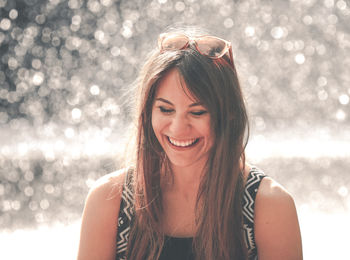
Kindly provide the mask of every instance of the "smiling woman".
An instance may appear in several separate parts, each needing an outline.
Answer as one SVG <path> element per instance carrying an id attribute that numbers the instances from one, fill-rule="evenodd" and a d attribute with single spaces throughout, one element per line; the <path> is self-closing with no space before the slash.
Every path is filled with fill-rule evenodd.
<path id="1" fill-rule="evenodd" d="M 208 157 L 209 151 L 213 143 L 213 136 L 210 121 L 210 116 L 205 107 L 193 97 L 189 92 L 179 73 L 176 69 L 171 69 L 159 83 L 156 94 L 156 96 L 152 111 L 152 127 L 157 139 L 165 152 L 172 166 L 172 170 L 179 167 L 184 167 L 192 172 L 203 170 Z M 180 169 L 175 171 L 181 171 Z"/>
<path id="2" fill-rule="evenodd" d="M 245 163 L 245 151 L 248 122 L 245 106 L 233 59 L 231 44 L 221 38 L 185 31 L 174 31 L 160 35 L 157 49 L 151 55 L 140 74 L 139 85 L 139 103 L 137 112 L 136 161 L 133 167 L 105 176 L 99 180 L 89 193 L 83 215 L 78 259 L 150 259 L 193 259 L 202 260 L 223 259 L 298 260 L 302 259 L 301 241 L 298 220 L 292 197 L 277 183 L 257 168 Z"/>

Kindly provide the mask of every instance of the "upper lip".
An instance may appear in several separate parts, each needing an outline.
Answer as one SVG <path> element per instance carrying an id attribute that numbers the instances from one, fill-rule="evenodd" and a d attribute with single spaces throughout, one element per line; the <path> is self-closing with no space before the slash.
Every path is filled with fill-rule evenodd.
<path id="1" fill-rule="evenodd" d="M 180 142 L 193 141 L 199 138 L 196 137 L 190 138 L 188 138 L 184 139 L 186 138 L 180 139 L 169 136 L 166 136 L 172 140 Z"/>

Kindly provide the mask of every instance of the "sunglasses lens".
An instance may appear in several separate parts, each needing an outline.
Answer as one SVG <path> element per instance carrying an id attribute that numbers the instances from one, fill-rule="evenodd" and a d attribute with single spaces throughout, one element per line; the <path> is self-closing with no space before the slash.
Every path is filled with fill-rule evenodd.
<path id="1" fill-rule="evenodd" d="M 180 35 L 174 34 L 176 35 L 169 35 L 164 37 L 161 42 L 161 49 L 166 50 L 180 50 L 184 48 L 187 45 L 188 41 L 188 37 L 184 35 Z"/>
<path id="2" fill-rule="evenodd" d="M 222 40 L 215 37 L 203 37 L 196 40 L 198 50 L 204 55 L 214 58 L 218 58 L 222 56 L 227 50 L 226 48 L 226 44 L 227 43 Z"/>

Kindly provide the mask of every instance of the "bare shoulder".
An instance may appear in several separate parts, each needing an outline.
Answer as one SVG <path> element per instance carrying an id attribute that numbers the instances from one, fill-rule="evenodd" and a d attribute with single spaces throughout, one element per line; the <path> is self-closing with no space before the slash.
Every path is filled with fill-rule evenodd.
<path id="1" fill-rule="evenodd" d="M 258 247 L 259 259 L 263 260 L 267 259 L 272 260 L 277 259 L 294 260 L 298 260 L 302 259 L 302 251 L 300 230 L 298 220 L 295 204 L 291 194 L 282 186 L 270 177 L 265 177 L 261 182 L 257 195 L 255 203 L 255 215 L 254 219 L 255 225 L 255 239 Z"/>
<path id="2" fill-rule="evenodd" d="M 101 195 L 103 197 L 100 199 L 106 199 L 107 201 L 115 199 L 118 199 L 118 195 L 120 195 L 122 191 L 123 184 L 125 179 L 126 169 L 123 169 L 116 171 L 103 176 L 96 180 L 89 192 L 87 197 L 87 201 L 89 200 L 91 196 L 100 198 Z"/>
<path id="3" fill-rule="evenodd" d="M 78 253 L 78 259 L 113 259 L 115 256 L 115 240 L 117 233 L 117 221 L 120 207 L 121 195 L 126 172 L 124 169 L 106 175 L 97 180 L 91 188 L 87 196 L 83 213 L 81 226 L 79 250 Z"/>

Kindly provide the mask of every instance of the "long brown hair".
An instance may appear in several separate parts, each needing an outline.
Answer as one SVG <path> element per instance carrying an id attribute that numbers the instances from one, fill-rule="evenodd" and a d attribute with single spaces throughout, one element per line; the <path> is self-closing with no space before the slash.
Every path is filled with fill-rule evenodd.
<path id="1" fill-rule="evenodd" d="M 162 197 L 160 183 L 161 175 L 170 172 L 169 162 L 153 131 L 151 121 L 153 104 L 159 81 L 172 69 L 177 69 L 190 93 L 204 105 L 210 114 L 214 141 L 201 181 L 197 197 L 196 218 L 197 232 L 193 240 L 193 247 L 197 259 L 247 259 L 247 251 L 243 237 L 242 202 L 241 202 L 244 184 L 243 175 L 245 160 L 244 153 L 247 137 L 246 133 L 248 128 L 247 115 L 241 90 L 235 68 L 231 67 L 226 59 L 212 60 L 200 54 L 193 48 L 188 48 L 184 50 L 162 52 L 158 50 L 154 51 L 141 71 L 138 83 L 139 87 L 139 102 L 137 120 L 137 134 L 136 165 L 134 173 L 135 207 L 135 218 L 131 231 L 129 239 L 127 258 L 132 260 L 149 259 L 159 259 L 164 242 L 164 234 L 162 230 Z"/>

